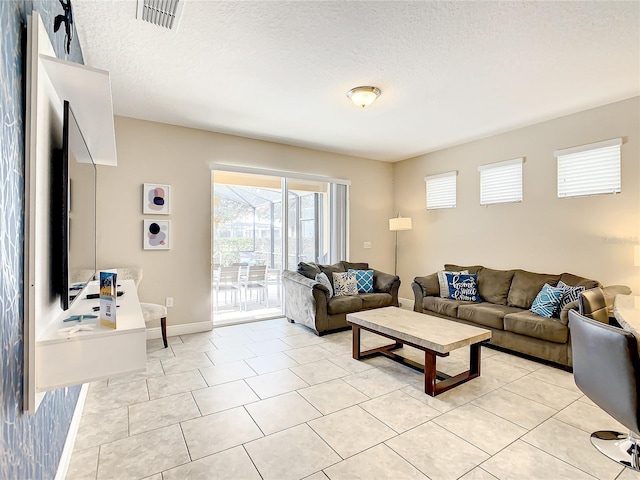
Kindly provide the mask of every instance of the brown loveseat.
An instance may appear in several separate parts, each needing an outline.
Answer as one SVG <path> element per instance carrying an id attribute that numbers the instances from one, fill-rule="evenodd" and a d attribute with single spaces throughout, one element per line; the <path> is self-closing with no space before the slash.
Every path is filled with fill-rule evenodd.
<path id="1" fill-rule="evenodd" d="M 283 276 L 285 315 L 289 321 L 303 324 L 310 328 L 318 335 L 349 327 L 346 321 L 346 314 L 370 309 L 391 306 L 398 306 L 398 291 L 400 284 L 400 280 L 398 276 L 385 273 L 373 269 L 373 293 L 362 293 L 355 295 L 330 297 L 328 288 L 315 280 L 316 274 L 325 273 L 333 285 L 332 272 L 345 272 L 349 269 L 360 270 L 370 269 L 367 263 L 352 263 L 343 261 L 333 265 L 325 265 L 301 262 L 298 266 L 298 272 L 284 271 Z"/>
<path id="2" fill-rule="evenodd" d="M 437 273 L 427 276 L 415 278 L 412 287 L 415 296 L 414 311 L 429 314 L 492 330 L 491 344 L 559 364 L 568 367 L 572 365 L 571 345 L 568 324 L 568 311 L 577 307 L 577 301 L 570 303 L 564 307 L 557 318 L 545 318 L 529 311 L 534 300 L 545 283 L 555 287 L 561 281 L 570 286 L 583 286 L 587 289 L 602 287 L 599 282 L 568 273 L 556 274 L 542 274 L 519 270 L 496 270 L 481 266 L 462 266 L 447 264 L 443 270 L 454 271 L 466 270 L 471 274 L 477 274 L 478 292 L 483 302 L 478 303 L 441 298 Z M 605 289 L 608 298 L 613 298 L 612 294 Z"/>

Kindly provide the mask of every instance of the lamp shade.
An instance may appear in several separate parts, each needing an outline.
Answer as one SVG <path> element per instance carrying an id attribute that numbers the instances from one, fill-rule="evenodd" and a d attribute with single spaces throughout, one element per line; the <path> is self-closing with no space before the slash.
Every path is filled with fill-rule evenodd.
<path id="1" fill-rule="evenodd" d="M 391 231 L 412 230 L 412 219 L 409 217 L 398 217 L 389 219 L 389 230 Z"/>

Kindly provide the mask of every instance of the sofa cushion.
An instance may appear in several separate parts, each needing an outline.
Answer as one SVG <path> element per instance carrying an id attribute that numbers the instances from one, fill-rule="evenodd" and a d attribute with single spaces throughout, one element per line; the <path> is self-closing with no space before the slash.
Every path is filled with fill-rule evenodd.
<path id="1" fill-rule="evenodd" d="M 599 282 L 597 281 L 578 276 L 568 273 L 563 273 L 560 278 L 563 283 L 570 286 L 581 286 L 585 287 L 585 290 L 601 286 Z"/>
<path id="2" fill-rule="evenodd" d="M 327 307 L 327 312 L 331 315 L 336 314 L 351 313 L 361 311 L 363 303 L 359 296 L 335 296 L 328 300 Z"/>
<path id="3" fill-rule="evenodd" d="M 469 274 L 468 270 L 455 271 L 439 270 L 437 274 L 439 286 L 439 296 L 442 298 L 449 298 L 450 296 L 449 288 L 447 279 L 446 274 L 449 273 L 454 273 Z"/>
<path id="4" fill-rule="evenodd" d="M 503 305 L 507 305 L 507 298 L 514 274 L 514 270 L 496 270 L 484 267 L 477 272 L 478 280 L 478 290 L 482 299 L 493 304 Z"/>
<path id="5" fill-rule="evenodd" d="M 334 288 L 335 293 L 335 286 L 333 280 L 333 273 L 346 272 L 341 262 L 333 265 L 325 265 L 319 264 L 317 265 L 321 272 L 325 273 Z"/>
<path id="6" fill-rule="evenodd" d="M 552 287 L 546 283 L 537 295 L 532 304 L 530 311 L 545 318 L 550 318 L 557 315 L 558 309 L 560 305 L 561 299 L 564 291 L 562 287 Z"/>
<path id="7" fill-rule="evenodd" d="M 453 264 L 445 264 L 444 266 L 444 270 L 453 271 L 459 272 L 463 270 L 467 270 L 470 274 L 476 274 L 478 273 L 480 269 L 484 268 L 485 267 L 479 265 L 469 266 L 461 266 Z"/>
<path id="8" fill-rule="evenodd" d="M 464 304 L 459 306 L 457 312 L 457 318 L 473 322 L 485 326 L 497 329 L 504 330 L 504 325 L 503 320 L 504 316 L 508 314 L 522 311 L 522 309 L 515 307 L 511 307 L 504 305 L 498 305 L 484 302 L 477 304 Z"/>
<path id="9" fill-rule="evenodd" d="M 354 263 L 345 261 L 341 261 L 340 264 L 342 264 L 344 271 L 348 271 L 349 269 L 358 270 L 365 270 L 369 269 L 369 264 L 364 262 Z"/>
<path id="10" fill-rule="evenodd" d="M 480 302 L 481 299 L 478 293 L 477 284 L 477 275 L 457 273 L 447 273 L 446 275 L 448 286 L 450 299 L 476 302 Z"/>
<path id="11" fill-rule="evenodd" d="M 358 295 L 362 302 L 362 309 L 370 309 L 391 306 L 393 302 L 393 298 L 391 294 L 387 293 L 364 293 Z"/>
<path id="12" fill-rule="evenodd" d="M 527 336 L 549 341 L 556 343 L 566 343 L 568 339 L 568 327 L 557 319 L 551 318 L 545 318 L 529 311 L 523 311 L 506 315 L 504 316 L 504 330 Z"/>
<path id="13" fill-rule="evenodd" d="M 348 272 L 353 272 L 356 280 L 358 293 L 373 293 L 374 290 L 373 285 L 374 270 L 359 270 L 349 269 Z"/>
<path id="14" fill-rule="evenodd" d="M 342 296 L 357 295 L 358 293 L 357 283 L 355 273 L 351 272 L 333 272 L 334 294 L 336 296 Z"/>
<path id="15" fill-rule="evenodd" d="M 522 270 L 516 270 L 513 277 L 507 300 L 507 305 L 512 306 L 519 307 L 527 310 L 531 308 L 533 301 L 540 291 L 545 283 L 555 287 L 560 279 L 560 275 L 546 274 L 541 274 L 529 272 Z"/>
<path id="16" fill-rule="evenodd" d="M 432 312 L 452 317 L 457 317 L 457 310 L 460 305 L 472 303 L 458 300 L 445 299 L 438 297 L 423 297 L 423 309 Z"/>
<path id="17" fill-rule="evenodd" d="M 308 278 L 315 280 L 317 274 L 321 273 L 320 267 L 314 263 L 310 263 L 300 262 L 297 267 L 297 272 Z"/>

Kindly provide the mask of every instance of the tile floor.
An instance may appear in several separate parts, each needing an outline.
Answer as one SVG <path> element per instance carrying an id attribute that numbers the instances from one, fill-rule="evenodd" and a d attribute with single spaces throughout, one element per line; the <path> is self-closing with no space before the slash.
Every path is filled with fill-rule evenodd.
<path id="1" fill-rule="evenodd" d="M 590 432 L 601 429 L 624 429 L 579 392 L 568 372 L 483 347 L 482 376 L 435 398 L 424 395 L 422 374 L 382 357 L 361 361 L 351 359 L 351 331 L 317 337 L 304 327 L 279 319 L 213 329 L 209 332 L 170 338 L 170 348 L 163 349 L 160 340 L 148 341 L 147 373 L 91 384 L 67 476 L 69 480 L 137 479 L 162 480 L 187 479 L 415 479 L 640 479 L 640 475 L 619 466 L 596 451 L 589 442 Z M 439 361 L 439 369 L 451 374 L 465 370 L 468 351 L 461 350 Z M 367 349 L 386 343 L 382 338 L 363 331 L 363 344 Z"/>

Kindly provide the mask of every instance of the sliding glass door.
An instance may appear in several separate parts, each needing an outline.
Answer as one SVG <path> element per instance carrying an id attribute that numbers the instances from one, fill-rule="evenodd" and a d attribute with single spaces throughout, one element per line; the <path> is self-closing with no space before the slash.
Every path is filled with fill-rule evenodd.
<path id="1" fill-rule="evenodd" d="M 329 228 L 327 211 L 328 199 L 328 184 L 323 182 L 286 179 L 286 184 L 288 203 L 288 260 L 287 269 L 295 270 L 299 262 L 327 263 L 328 255 L 328 232 Z"/>
<path id="2" fill-rule="evenodd" d="M 213 210 L 212 223 L 212 283 L 214 324 L 225 324 L 281 316 L 283 312 L 281 274 L 284 269 L 296 270 L 298 262 L 330 263 L 346 257 L 346 185 L 340 185 L 343 189 L 342 201 L 331 194 L 336 186 L 331 182 L 225 170 L 214 169 L 212 173 Z M 339 247 L 330 247 L 332 237 L 343 238 L 334 242 Z"/>

